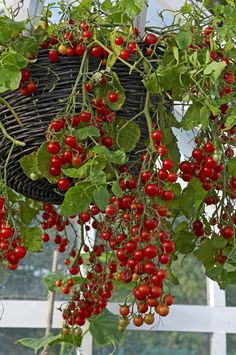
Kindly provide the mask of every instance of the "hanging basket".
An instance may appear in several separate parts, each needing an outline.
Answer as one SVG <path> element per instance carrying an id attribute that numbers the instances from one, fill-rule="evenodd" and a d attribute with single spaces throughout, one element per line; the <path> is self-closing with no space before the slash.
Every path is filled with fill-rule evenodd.
<path id="1" fill-rule="evenodd" d="M 63 110 L 64 105 L 63 100 L 69 96 L 76 79 L 81 63 L 81 59 L 77 57 L 60 57 L 58 63 L 53 63 L 48 60 L 48 50 L 40 50 L 36 63 L 28 66 L 34 80 L 38 82 L 37 92 L 32 96 L 23 96 L 18 90 L 4 94 L 4 98 L 14 110 L 23 124 L 23 128 L 17 123 L 15 118 L 5 106 L 0 106 L 0 121 L 4 126 L 9 135 L 26 144 L 24 147 L 15 147 L 7 167 L 7 183 L 9 187 L 27 197 L 46 202 L 56 204 L 61 204 L 63 200 L 63 196 L 57 192 L 57 186 L 50 184 L 45 178 L 34 181 L 27 177 L 20 166 L 19 159 L 23 156 L 37 150 L 45 140 L 45 133 L 51 121 L 59 112 Z M 118 60 L 114 68 L 125 91 L 126 99 L 125 104 L 117 115 L 128 119 L 133 117 L 143 110 L 144 106 L 146 91 L 139 74 L 135 71 L 129 74 L 130 69 Z M 143 149 L 146 140 L 148 136 L 146 122 L 144 116 L 139 116 L 136 122 L 139 126 L 141 131 L 141 138 L 136 147 L 135 152 L 131 153 L 131 159 L 137 159 L 135 153 Z M 12 143 L 5 139 L 1 145 L 0 150 L 0 155 L 1 165 L 5 161 Z M 94 59 L 90 59 L 89 66 L 89 71 L 97 70 L 100 61 Z M 0 140 L 4 139 L 0 130 Z"/>

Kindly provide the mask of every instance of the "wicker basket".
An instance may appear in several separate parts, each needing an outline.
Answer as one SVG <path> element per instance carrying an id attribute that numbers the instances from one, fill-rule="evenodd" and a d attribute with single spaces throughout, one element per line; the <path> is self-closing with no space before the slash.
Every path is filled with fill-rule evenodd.
<path id="1" fill-rule="evenodd" d="M 38 83 L 37 92 L 32 96 L 24 97 L 18 90 L 4 94 L 3 96 L 7 102 L 11 105 L 23 123 L 23 127 L 19 126 L 10 111 L 4 106 L 0 106 L 0 120 L 10 135 L 16 139 L 26 143 L 26 147 L 16 147 L 13 152 L 7 168 L 7 183 L 11 188 L 27 197 L 46 202 L 57 204 L 61 204 L 63 200 L 63 196 L 58 193 L 56 187 L 44 179 L 33 181 L 24 174 L 19 163 L 19 159 L 24 155 L 36 151 L 45 140 L 45 133 L 52 119 L 62 110 L 64 105 L 58 101 L 69 96 L 78 73 L 81 61 L 79 57 L 60 57 L 59 62 L 53 63 L 49 61 L 47 50 L 40 50 L 37 62 L 29 67 L 32 76 Z M 115 70 L 125 90 L 126 98 L 125 104 L 119 114 L 120 117 L 131 118 L 143 110 L 145 98 L 145 89 L 138 73 L 134 72 L 129 75 L 129 68 L 120 62 L 117 62 Z M 135 151 L 138 151 L 142 149 L 147 138 L 147 130 L 145 118 L 140 116 L 137 122 L 141 130 L 141 138 L 137 146 Z M 4 162 L 11 146 L 11 142 L 5 139 L 0 148 L 0 160 Z M 89 70 L 95 70 L 98 66 L 98 60 L 91 59 L 89 65 Z M 136 159 L 135 152 L 133 152 L 132 159 Z M 0 133 L 0 141 L 3 137 L 1 131 Z"/>

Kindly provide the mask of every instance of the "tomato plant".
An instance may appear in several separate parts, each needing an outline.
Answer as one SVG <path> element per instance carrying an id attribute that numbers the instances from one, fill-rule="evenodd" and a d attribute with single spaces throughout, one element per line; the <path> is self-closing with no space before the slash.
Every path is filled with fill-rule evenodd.
<path id="1" fill-rule="evenodd" d="M 2 138 L 10 141 L 13 145 L 0 168 L 0 262 L 10 270 L 16 270 L 27 253 L 41 251 L 44 243 L 52 243 L 57 252 L 64 255 L 65 274 L 54 274 L 53 282 L 46 279 L 49 289 L 66 294 L 68 302 L 61 309 L 64 325 L 61 337 L 82 336 L 82 328 L 87 318 L 93 324 L 106 313 L 107 304 L 120 283 L 129 288 L 130 294 L 120 306 L 118 328 L 122 333 L 131 322 L 138 327 L 153 324 L 158 318 L 167 316 L 175 299 L 169 290 L 171 282 L 175 279 L 172 261 L 192 253 L 203 264 L 207 276 L 218 282 L 221 288 L 235 282 L 236 175 L 235 138 L 236 129 L 235 116 L 235 7 L 230 5 L 214 7 L 207 18 L 203 18 L 201 11 L 192 5 L 184 5 L 179 11 L 180 20 L 158 31 L 150 28 L 142 38 L 133 24 L 133 19 L 142 9 L 142 0 L 137 5 L 121 0 L 113 4 L 98 4 L 87 1 L 87 12 L 82 4 L 70 8 L 59 24 L 52 24 L 49 12 L 43 9 L 41 21 L 32 31 L 30 37 L 23 36 L 27 23 L 18 23 L 6 17 L 0 17 L 1 51 L 0 102 L 21 126 L 25 116 L 19 117 L 5 99 L 5 94 L 18 89 L 23 100 L 34 100 L 45 89 L 33 74 L 34 58 L 40 60 L 41 49 L 48 53 L 44 63 L 50 74 L 64 60 L 69 69 L 71 61 L 76 60 L 80 65 L 69 96 L 57 103 L 63 108 L 51 118 L 39 148 L 28 155 L 27 148 L 20 162 L 24 174 L 34 182 L 45 178 L 63 199 L 61 206 L 29 200 L 16 194 L 7 186 L 6 173 L 15 148 L 26 144 L 9 135 L 0 115 L 0 126 Z M 132 81 L 133 72 L 143 90 L 140 109 L 133 117 L 125 105 L 129 95 L 140 95 Z M 183 142 L 177 140 L 183 130 L 193 132 L 191 142 L 184 142 L 190 149 L 188 156 L 183 151 Z M 180 118 L 174 116 L 175 101 L 182 107 Z M 97 233 L 92 243 L 89 234 L 92 229 Z M 131 91 L 126 89 L 125 82 L 130 82 Z"/>

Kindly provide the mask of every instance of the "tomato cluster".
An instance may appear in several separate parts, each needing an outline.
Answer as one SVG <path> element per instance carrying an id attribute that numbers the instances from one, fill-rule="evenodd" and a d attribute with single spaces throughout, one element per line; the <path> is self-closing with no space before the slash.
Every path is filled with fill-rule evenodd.
<path id="1" fill-rule="evenodd" d="M 4 197 L 0 195 L 0 261 L 7 264 L 8 269 L 13 270 L 17 269 L 21 260 L 25 257 L 27 252 L 27 248 L 23 244 L 21 238 L 17 236 L 17 234 L 12 226 L 8 223 L 6 202 Z"/>
<path id="2" fill-rule="evenodd" d="M 21 80 L 19 89 L 20 89 L 21 94 L 25 96 L 29 96 L 31 94 L 36 92 L 37 88 L 37 83 L 33 80 L 31 78 L 31 74 L 29 70 L 27 69 L 25 69 L 21 71 Z"/>

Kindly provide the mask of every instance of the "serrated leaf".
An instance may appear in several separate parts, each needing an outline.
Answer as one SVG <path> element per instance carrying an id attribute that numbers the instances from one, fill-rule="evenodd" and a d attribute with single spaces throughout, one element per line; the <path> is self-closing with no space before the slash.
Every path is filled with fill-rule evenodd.
<path id="1" fill-rule="evenodd" d="M 99 155 L 101 155 L 105 157 L 107 161 L 109 161 L 116 164 L 123 164 L 127 161 L 127 157 L 124 151 L 119 150 L 115 151 L 111 151 L 107 148 L 104 146 L 98 144 L 93 148 L 93 152 Z"/>
<path id="2" fill-rule="evenodd" d="M 99 137 L 100 135 L 98 128 L 94 126 L 87 126 L 89 127 L 80 128 L 74 132 L 75 136 L 80 140 L 84 140 L 88 138 L 89 137 Z"/>
<path id="3" fill-rule="evenodd" d="M 56 177 L 52 176 L 50 172 L 51 160 L 51 155 L 48 153 L 47 148 L 48 142 L 44 142 L 39 149 L 37 153 L 37 163 L 38 169 L 40 173 L 43 177 L 47 178 L 48 181 L 52 183 L 56 183 L 58 180 Z"/>
<path id="4" fill-rule="evenodd" d="M 90 204 L 92 201 L 92 197 L 93 187 L 91 187 L 84 185 L 80 183 L 80 184 L 77 185 L 72 187 L 67 191 L 65 195 L 64 200 L 61 206 L 61 212 L 64 216 L 68 217 L 71 216 L 76 215 L 88 209 Z"/>
<path id="5" fill-rule="evenodd" d="M 112 187 L 112 191 L 114 195 L 118 198 L 124 197 L 123 196 L 123 192 L 118 182 L 116 180 L 114 183 L 113 181 Z"/>
<path id="6" fill-rule="evenodd" d="M 22 224 L 21 231 L 21 236 L 23 244 L 29 251 L 34 252 L 40 252 L 42 249 L 42 237 L 41 239 L 42 232 L 40 228 L 36 227 L 30 227 L 23 225 Z"/>
<path id="7" fill-rule="evenodd" d="M 101 186 L 98 187 L 98 188 L 94 190 L 93 195 L 94 201 L 98 207 L 101 211 L 104 211 L 106 207 L 109 203 L 109 193 L 107 187 Z"/>
<path id="8" fill-rule="evenodd" d="M 102 345 L 108 344 L 116 342 L 116 343 L 121 340 L 123 336 L 123 332 L 118 332 L 117 329 L 118 320 L 117 316 L 110 313 L 106 308 L 100 315 L 91 317 L 90 319 L 90 323 L 89 330 L 93 338 L 93 339 L 97 344 Z"/>
<path id="9" fill-rule="evenodd" d="M 177 34 L 175 39 L 177 44 L 180 49 L 185 49 L 192 43 L 192 39 L 193 35 L 191 31 L 184 31 L 182 30 Z"/>
<path id="10" fill-rule="evenodd" d="M 123 151 L 128 152 L 132 151 L 135 147 L 140 138 L 141 134 L 139 126 L 133 122 L 130 122 L 126 120 L 121 118 L 117 118 L 114 123 L 114 125 L 116 133 L 116 142 L 120 149 L 125 150 Z"/>

